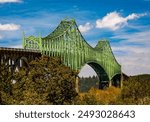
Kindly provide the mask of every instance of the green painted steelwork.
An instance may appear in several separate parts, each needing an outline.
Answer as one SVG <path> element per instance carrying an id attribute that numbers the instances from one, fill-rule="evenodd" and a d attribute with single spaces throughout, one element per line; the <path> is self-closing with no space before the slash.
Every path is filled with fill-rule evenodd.
<path id="1" fill-rule="evenodd" d="M 92 48 L 85 40 L 80 32 L 76 23 L 75 20 L 62 20 L 56 29 L 46 37 L 40 37 L 42 36 L 37 37 L 31 36 L 27 37 L 23 36 L 23 40 L 22 44 L 25 49 L 35 49 L 41 51 L 42 55 L 55 56 L 60 56 L 64 63 L 66 65 L 72 68 L 72 69 L 80 71 L 81 68 L 86 64 L 88 64 L 95 70 L 99 77 L 100 81 L 111 81 L 114 76 L 118 74 L 121 74 L 121 65 L 119 65 L 114 56 L 110 46 L 109 41 L 105 40 L 103 40 L 99 41 L 95 48 Z"/>

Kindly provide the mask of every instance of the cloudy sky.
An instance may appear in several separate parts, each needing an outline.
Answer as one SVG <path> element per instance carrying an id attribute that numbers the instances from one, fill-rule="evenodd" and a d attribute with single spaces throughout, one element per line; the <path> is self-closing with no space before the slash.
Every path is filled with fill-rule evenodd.
<path id="1" fill-rule="evenodd" d="M 105 38 L 109 40 L 115 56 L 118 61 L 122 66 L 123 72 L 129 75 L 142 74 L 146 73 L 150 73 L 150 64 L 149 66 L 150 58 L 150 0 L 0 0 L 0 47 L 21 47 L 21 40 L 23 30 L 27 36 L 32 35 L 38 36 L 40 33 L 45 36 L 55 29 L 61 20 L 67 17 L 76 19 L 78 25 L 80 30 L 87 41 L 91 46 L 95 46 L 99 40 Z M 93 70 L 88 70 L 90 67 L 86 66 L 82 70 L 82 74 L 93 74 Z"/>

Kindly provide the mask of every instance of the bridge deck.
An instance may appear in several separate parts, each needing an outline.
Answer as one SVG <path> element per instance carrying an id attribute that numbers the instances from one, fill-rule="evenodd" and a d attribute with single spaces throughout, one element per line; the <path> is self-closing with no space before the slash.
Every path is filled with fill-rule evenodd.
<path id="1" fill-rule="evenodd" d="M 21 48 L 10 48 L 4 47 L 0 47 L 0 52 L 4 51 L 7 52 L 5 51 L 9 52 L 13 51 L 11 52 L 22 52 L 35 53 L 40 53 L 40 51 L 38 50 L 25 49 Z"/>
<path id="2" fill-rule="evenodd" d="M 38 50 L 27 49 L 17 48 L 12 48 L 0 47 L 0 64 L 1 64 L 5 62 L 7 64 L 12 65 L 12 61 L 17 62 L 15 61 L 21 60 L 22 57 L 24 57 L 29 61 L 27 62 L 31 62 L 31 61 L 36 59 L 37 58 L 41 57 L 41 52 Z M 20 65 L 19 66 L 20 68 Z"/>

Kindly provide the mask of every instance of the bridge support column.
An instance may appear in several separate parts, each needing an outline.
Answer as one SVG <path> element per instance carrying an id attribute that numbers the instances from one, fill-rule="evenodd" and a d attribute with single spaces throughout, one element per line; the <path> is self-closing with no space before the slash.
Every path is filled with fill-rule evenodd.
<path id="1" fill-rule="evenodd" d="M 99 89 L 102 89 L 101 81 L 99 81 Z"/>
<path id="2" fill-rule="evenodd" d="M 120 87 L 121 89 L 123 85 L 123 81 L 124 79 L 123 78 L 122 67 L 121 65 L 121 69 L 120 82 Z"/>
<path id="3" fill-rule="evenodd" d="M 112 81 L 110 79 L 109 83 L 109 87 L 113 86 L 112 85 Z"/>
<path id="4" fill-rule="evenodd" d="M 12 59 L 10 57 L 9 61 L 8 66 L 9 64 L 9 72 L 11 72 L 12 63 Z"/>
<path id="5" fill-rule="evenodd" d="M 3 63 L 3 57 L 1 57 L 0 61 L 0 65 L 4 64 Z"/>
<path id="6" fill-rule="evenodd" d="M 120 88 L 124 87 L 123 86 L 123 75 L 121 71 L 120 83 Z"/>
<path id="7" fill-rule="evenodd" d="M 76 76 L 75 81 L 75 89 L 78 94 L 79 92 L 79 78 L 80 77 Z"/>

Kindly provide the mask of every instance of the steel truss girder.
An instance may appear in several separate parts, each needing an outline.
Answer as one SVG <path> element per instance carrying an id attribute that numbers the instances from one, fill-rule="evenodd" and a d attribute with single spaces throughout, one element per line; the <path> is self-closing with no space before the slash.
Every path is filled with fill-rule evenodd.
<path id="1" fill-rule="evenodd" d="M 108 40 L 103 40 L 99 41 L 95 48 L 91 47 L 85 40 L 81 33 L 80 32 L 76 23 L 75 20 L 62 20 L 58 26 L 52 33 L 45 37 L 36 37 L 32 36 L 25 38 L 24 36 L 23 41 L 24 48 L 30 49 L 34 49 L 35 45 L 39 45 L 38 46 L 37 50 L 40 50 L 43 55 L 54 56 L 60 56 L 63 61 L 64 64 L 70 67 L 75 70 L 80 70 L 85 64 L 89 64 L 92 67 L 94 67 L 94 70 L 100 75 L 107 76 L 107 79 L 106 76 L 103 80 L 105 79 L 110 80 L 117 74 L 121 74 L 121 66 L 116 60 L 111 49 L 110 45 Z M 32 47 L 30 43 L 30 41 L 32 41 Z M 103 71 L 103 73 L 101 69 L 105 69 Z M 98 66 L 97 68 L 95 67 Z"/>

